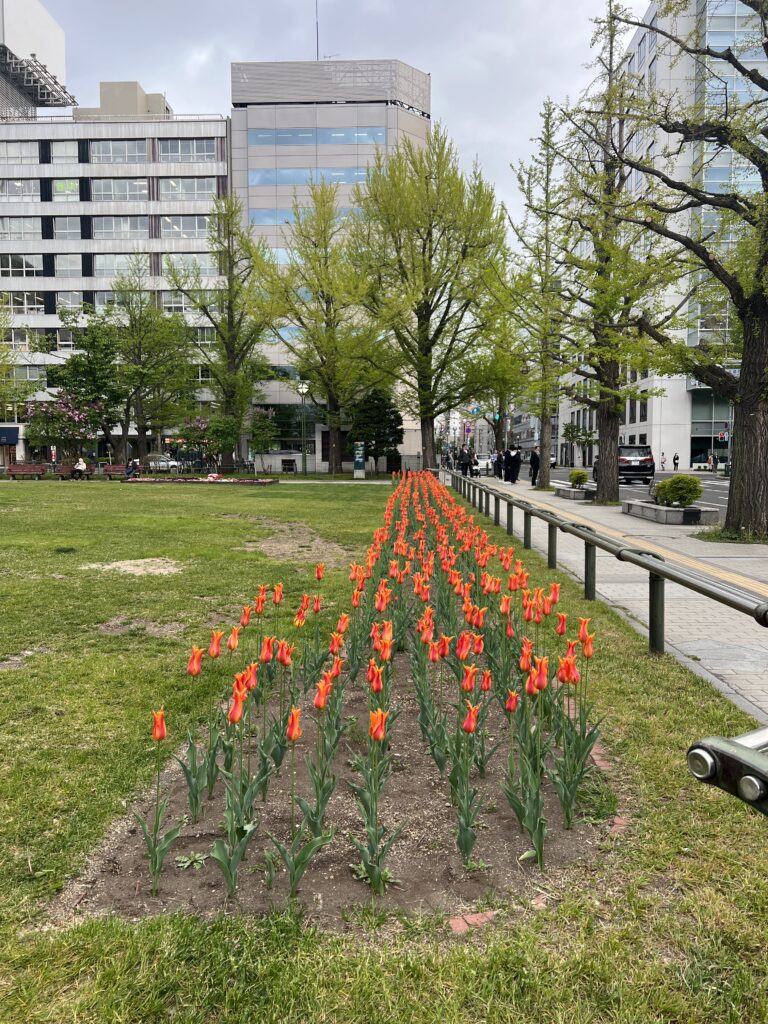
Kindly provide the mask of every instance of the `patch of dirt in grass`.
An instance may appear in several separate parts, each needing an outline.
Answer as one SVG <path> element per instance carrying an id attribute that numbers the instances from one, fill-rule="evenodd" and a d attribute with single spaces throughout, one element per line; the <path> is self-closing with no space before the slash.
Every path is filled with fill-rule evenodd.
<path id="1" fill-rule="evenodd" d="M 247 541 L 233 550 L 251 552 L 259 551 L 275 561 L 311 562 L 324 561 L 329 568 L 345 566 L 354 553 L 339 545 L 320 536 L 312 529 L 301 523 L 287 523 L 276 520 L 254 517 L 245 517 L 255 521 L 270 531 L 269 536 L 251 541 Z"/>
<path id="2" fill-rule="evenodd" d="M 112 572 L 137 576 L 156 575 L 168 575 L 180 572 L 181 568 L 175 561 L 163 558 L 146 558 L 148 559 L 125 560 L 108 563 L 92 563 L 80 565 L 81 570 Z"/>
<path id="3" fill-rule="evenodd" d="M 16 654 L 7 656 L 0 661 L 0 670 L 11 670 L 23 668 L 26 661 L 30 658 L 37 654 L 47 653 L 50 649 L 46 647 L 40 647 L 21 651 Z"/>
<path id="4" fill-rule="evenodd" d="M 519 859 L 530 847 L 500 789 L 506 758 L 507 728 L 503 715 L 493 707 L 491 733 L 503 740 L 484 779 L 475 780 L 484 800 L 471 871 L 464 870 L 455 839 L 456 819 L 447 779 L 441 777 L 420 735 L 417 703 L 410 684 L 407 660 L 396 659 L 392 706 L 401 710 L 392 733 L 393 771 L 384 788 L 380 805 L 382 822 L 390 829 L 404 825 L 387 864 L 396 881 L 375 906 L 387 914 L 456 915 L 490 900 L 524 910 L 545 890 L 554 899 L 595 860 L 606 855 L 612 818 L 598 824 L 580 822 L 566 832 L 556 795 L 545 785 L 545 810 L 548 826 L 545 872 L 540 872 L 532 862 Z M 286 843 L 290 833 L 290 757 L 287 753 L 279 774 L 271 779 L 266 803 L 256 802 L 259 827 L 241 866 L 236 896 L 228 901 L 222 875 L 208 855 L 215 839 L 221 837 L 225 797 L 220 779 L 212 802 L 205 800 L 199 822 L 185 824 L 167 858 L 158 897 L 151 896 L 145 847 L 136 821 L 129 815 L 117 821 L 80 876 L 71 882 L 51 907 L 52 923 L 66 925 L 84 917 L 116 914 L 131 921 L 162 913 L 185 912 L 209 918 L 221 913 L 262 914 L 284 903 L 288 894 L 287 877 L 267 833 Z M 349 783 L 360 779 L 353 767 L 353 755 L 366 747 L 368 726 L 367 696 L 362 675 L 356 684 L 347 683 L 343 716 L 355 722 L 341 741 L 334 766 L 339 781 L 328 808 L 327 824 L 335 830 L 335 838 L 312 862 L 298 890 L 308 920 L 331 931 L 359 930 L 356 918 L 370 905 L 370 887 L 355 878 L 351 868 L 360 859 L 351 840 L 365 837 Z M 297 795 L 312 799 L 305 761 L 316 742 L 312 692 L 301 699 L 303 736 L 296 749 Z M 177 765 L 165 771 L 162 791 L 170 797 L 164 829 L 183 818 L 188 812 L 186 784 Z M 273 855 L 276 865 L 273 888 L 265 883 L 265 849 Z M 135 805 L 146 817 L 152 813 L 152 790 Z M 186 858 L 187 868 L 181 867 L 176 858 Z"/>
<path id="5" fill-rule="evenodd" d="M 125 635 L 134 632 L 141 632 L 147 635 L 158 638 L 172 637 L 184 631 L 186 627 L 182 622 L 159 623 L 148 619 L 129 619 L 119 616 L 97 626 L 98 631 L 103 634 L 113 636 Z"/>

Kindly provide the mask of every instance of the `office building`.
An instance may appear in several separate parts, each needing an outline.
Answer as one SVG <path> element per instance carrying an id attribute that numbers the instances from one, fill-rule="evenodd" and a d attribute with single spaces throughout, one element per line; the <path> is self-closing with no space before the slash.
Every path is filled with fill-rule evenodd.
<path id="1" fill-rule="evenodd" d="M 232 64 L 231 188 L 240 199 L 255 234 L 264 238 L 281 255 L 290 242 L 293 197 L 308 201 L 310 183 L 321 179 L 338 184 L 338 202 L 342 212 L 352 207 L 354 186 L 365 183 L 366 169 L 378 150 L 388 154 L 406 137 L 423 144 L 430 126 L 430 77 L 426 74 L 397 60 L 361 61 L 238 63 Z M 290 381 L 296 377 L 290 354 L 278 339 L 266 354 L 279 378 L 265 385 L 265 402 L 281 409 L 282 446 L 295 446 L 299 436 L 301 407 Z M 311 432 L 315 444 L 310 444 L 311 466 L 320 470 L 327 468 L 328 436 L 319 419 Z M 415 466 L 420 444 L 418 425 L 406 422 L 406 438 L 402 449 L 406 464 Z"/>

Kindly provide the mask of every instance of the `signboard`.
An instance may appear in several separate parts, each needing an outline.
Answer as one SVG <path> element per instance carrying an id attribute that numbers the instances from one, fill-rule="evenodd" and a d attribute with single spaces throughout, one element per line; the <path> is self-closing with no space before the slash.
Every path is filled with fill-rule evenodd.
<path id="1" fill-rule="evenodd" d="M 57 460 L 57 448 L 55 445 L 51 445 L 50 450 L 51 462 L 56 464 Z"/>
<path id="2" fill-rule="evenodd" d="M 365 444 L 361 441 L 356 441 L 353 446 L 354 456 L 354 470 L 353 475 L 354 479 L 365 479 Z"/>
<path id="3" fill-rule="evenodd" d="M 719 433 L 719 441 L 724 442 L 729 442 L 729 431 L 723 431 Z"/>

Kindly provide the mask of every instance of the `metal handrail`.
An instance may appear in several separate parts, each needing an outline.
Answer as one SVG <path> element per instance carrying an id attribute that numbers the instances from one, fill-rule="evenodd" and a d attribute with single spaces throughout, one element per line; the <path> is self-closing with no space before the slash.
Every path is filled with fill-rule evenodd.
<path id="1" fill-rule="evenodd" d="M 513 508 L 524 512 L 523 547 L 531 549 L 531 522 L 534 517 L 548 524 L 548 564 L 551 569 L 557 567 L 557 533 L 562 532 L 584 540 L 585 554 L 584 594 L 587 601 L 596 599 L 596 567 L 595 552 L 598 548 L 649 573 L 649 648 L 652 653 L 664 653 L 665 581 L 670 581 L 752 617 L 761 626 L 768 628 L 768 602 L 742 589 L 721 586 L 701 575 L 667 561 L 662 555 L 623 544 L 588 526 L 570 521 L 553 512 L 543 510 L 524 500 L 505 495 L 453 470 L 446 470 L 454 487 L 476 508 L 499 524 L 500 501 L 507 503 L 507 534 L 512 534 Z M 687 764 L 694 777 L 703 784 L 714 785 L 768 816 L 768 728 L 762 728 L 734 738 L 710 737 L 692 744 L 687 753 Z M 494 512 L 489 511 L 491 495 L 494 499 Z"/>

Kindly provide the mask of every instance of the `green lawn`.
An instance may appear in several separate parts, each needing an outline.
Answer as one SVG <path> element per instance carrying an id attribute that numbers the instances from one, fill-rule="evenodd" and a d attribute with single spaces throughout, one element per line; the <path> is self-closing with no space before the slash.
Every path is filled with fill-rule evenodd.
<path id="1" fill-rule="evenodd" d="M 469 940 L 452 940 L 438 920 L 412 921 L 361 940 L 318 934 L 289 912 L 256 921 L 230 917 L 211 923 L 171 916 L 137 924 L 94 920 L 67 931 L 43 930 L 45 902 L 65 883 L 129 798 L 150 779 L 149 708 L 165 704 L 171 735 L 182 738 L 189 724 L 204 717 L 213 689 L 183 675 L 189 645 L 205 637 L 210 622 L 230 623 L 259 583 L 283 579 L 291 596 L 311 587 L 312 565 L 237 549 L 269 533 L 269 527 L 235 514 L 300 523 L 360 556 L 380 520 L 389 490 L 367 485 L 254 488 L 133 487 L 21 482 L 0 485 L 0 593 L 0 659 L 33 650 L 22 668 L 1 671 L 0 733 L 5 753 L 0 769 L 0 915 L 0 1022 L 67 1024 L 185 1022 L 481 1022 L 755 1022 L 768 1020 L 765 955 L 768 944 L 768 848 L 765 819 L 718 792 L 694 784 L 683 760 L 689 741 L 710 734 L 733 735 L 752 722 L 671 658 L 651 659 L 643 639 L 602 605 L 586 606 L 573 583 L 563 585 L 565 611 L 592 615 L 599 642 L 592 675 L 608 750 L 617 759 L 619 802 L 632 811 L 632 825 L 592 862 L 568 871 L 565 883 L 543 874 L 540 888 L 552 898 L 543 912 L 511 901 L 493 928 Z M 151 557 L 171 559 L 182 569 L 176 575 L 135 577 L 82 570 L 82 564 Z M 108 635 L 96 627 L 119 617 L 166 625 L 177 631 L 166 637 L 150 637 L 138 627 L 125 635 Z M 349 597 L 346 570 L 329 571 L 327 625 Z M 559 577 L 531 554 L 525 559 L 537 584 Z"/>

